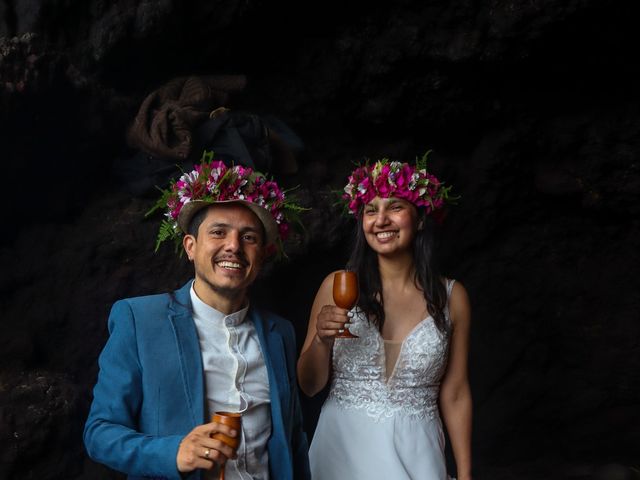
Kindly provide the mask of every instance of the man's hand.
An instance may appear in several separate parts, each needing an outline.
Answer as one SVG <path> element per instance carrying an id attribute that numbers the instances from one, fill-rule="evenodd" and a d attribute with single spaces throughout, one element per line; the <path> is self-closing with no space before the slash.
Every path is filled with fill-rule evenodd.
<path id="1" fill-rule="evenodd" d="M 176 460 L 178 471 L 185 473 L 190 472 L 196 469 L 202 469 L 211 470 L 217 464 L 222 465 L 230 458 L 235 458 L 235 454 L 232 448 L 220 441 L 210 437 L 216 433 L 221 433 L 234 438 L 238 435 L 237 431 L 221 424 L 212 422 L 197 427 L 184 437 L 180 444 Z"/>

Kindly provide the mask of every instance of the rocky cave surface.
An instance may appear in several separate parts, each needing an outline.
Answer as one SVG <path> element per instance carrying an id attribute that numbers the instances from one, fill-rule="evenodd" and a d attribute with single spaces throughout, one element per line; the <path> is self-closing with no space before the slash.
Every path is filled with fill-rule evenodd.
<path id="1" fill-rule="evenodd" d="M 0 479 L 110 479 L 122 476 L 90 461 L 80 440 L 111 304 L 119 298 L 175 289 L 191 276 L 188 264 L 168 247 L 153 251 L 159 217 L 144 218 L 155 198 L 128 192 L 121 168 L 138 152 L 126 143 L 126 131 L 146 94 L 173 78 L 186 75 L 246 75 L 247 87 L 229 100 L 228 108 L 276 118 L 290 127 L 302 142 L 296 153 L 298 171 L 278 179 L 288 186 L 298 185 L 299 198 L 313 209 L 305 215 L 307 234 L 301 243 L 290 245 L 289 262 L 271 266 L 253 290 L 254 300 L 291 319 L 302 342 L 309 308 L 322 277 L 345 263 L 353 225 L 333 209 L 331 191 L 341 187 L 354 161 L 385 156 L 410 160 L 431 148 L 431 169 L 461 196 L 441 228 L 440 254 L 446 274 L 465 283 L 473 308 L 470 372 L 474 404 L 475 479 L 640 479 L 640 185 L 639 38 L 637 2 L 593 0 L 468 1 L 320 2 L 89 0 L 0 0 L 0 130 L 4 196 L 0 262 Z M 303 398 L 308 433 L 312 434 L 322 398 Z"/>

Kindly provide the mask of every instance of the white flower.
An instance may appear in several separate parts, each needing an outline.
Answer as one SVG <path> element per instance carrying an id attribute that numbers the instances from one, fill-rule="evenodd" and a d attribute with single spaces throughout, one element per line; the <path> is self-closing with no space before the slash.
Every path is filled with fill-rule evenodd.
<path id="1" fill-rule="evenodd" d="M 199 175 L 197 171 L 193 170 L 191 172 L 183 174 L 180 178 L 180 180 L 185 182 L 186 183 L 192 185 L 190 184 L 196 183 L 197 180 Z"/>
<path id="2" fill-rule="evenodd" d="M 410 182 L 408 186 L 408 189 L 411 191 L 415 190 L 416 187 L 420 178 L 419 174 L 414 172 L 411 177 Z"/>
<path id="3" fill-rule="evenodd" d="M 216 182 L 209 180 L 206 185 L 206 190 L 210 192 L 210 193 L 214 193 L 216 190 L 218 186 L 218 185 Z"/>
<path id="4" fill-rule="evenodd" d="M 211 172 L 211 177 L 216 181 L 218 180 L 221 174 L 221 168 L 217 167 L 219 168 L 212 169 Z"/>

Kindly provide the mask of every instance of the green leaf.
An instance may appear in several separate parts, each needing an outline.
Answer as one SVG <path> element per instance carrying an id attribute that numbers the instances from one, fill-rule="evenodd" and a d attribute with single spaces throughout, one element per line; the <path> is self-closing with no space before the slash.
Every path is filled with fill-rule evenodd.
<path id="1" fill-rule="evenodd" d="M 166 219 L 164 219 L 160 225 L 158 234 L 156 242 L 155 251 L 157 252 L 161 244 L 165 241 L 175 236 L 175 230 L 173 224 Z"/>
<path id="2" fill-rule="evenodd" d="M 421 158 L 416 157 L 416 168 L 419 170 L 426 170 L 427 168 L 428 159 L 429 155 L 432 151 L 431 148 L 430 150 L 426 151 Z"/>

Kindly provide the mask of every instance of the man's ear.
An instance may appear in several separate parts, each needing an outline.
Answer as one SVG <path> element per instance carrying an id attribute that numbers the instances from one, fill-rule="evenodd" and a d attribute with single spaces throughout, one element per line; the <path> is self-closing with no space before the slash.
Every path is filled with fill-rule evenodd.
<path id="1" fill-rule="evenodd" d="M 183 238 L 183 247 L 188 257 L 189 261 L 193 261 L 193 259 L 195 252 L 194 252 L 196 244 L 196 238 L 192 235 L 186 234 Z"/>

